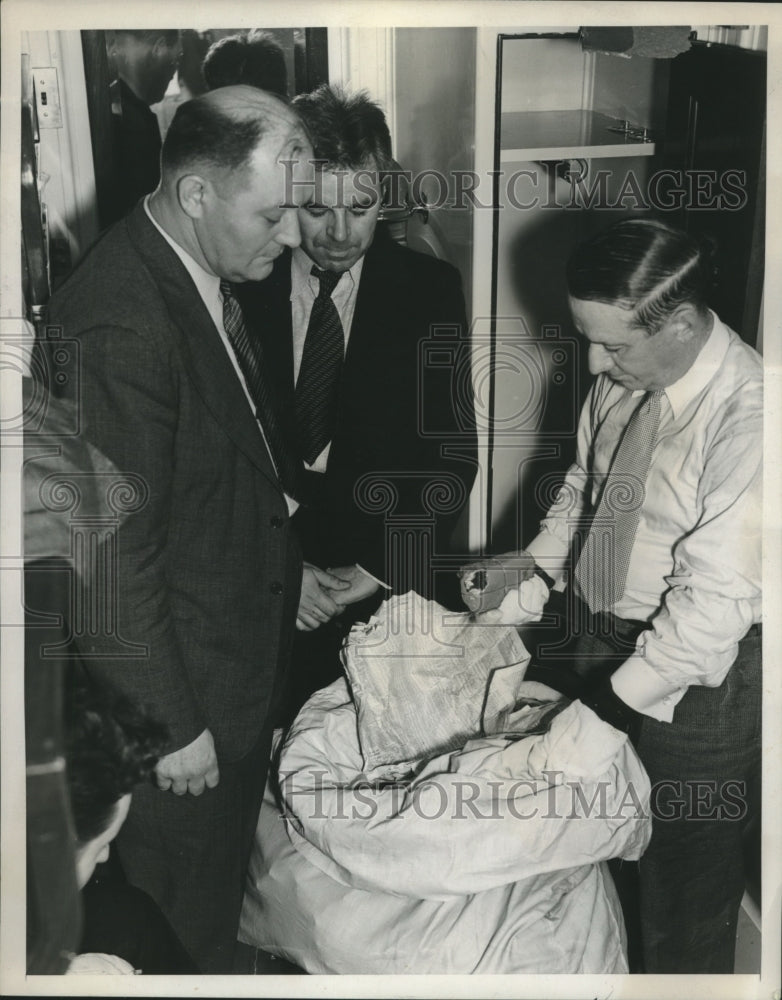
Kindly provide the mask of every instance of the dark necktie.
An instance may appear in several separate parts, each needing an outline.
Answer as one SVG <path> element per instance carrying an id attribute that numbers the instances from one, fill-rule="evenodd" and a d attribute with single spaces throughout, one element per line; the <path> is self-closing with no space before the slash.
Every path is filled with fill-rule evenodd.
<path id="1" fill-rule="evenodd" d="M 265 377 L 262 346 L 258 338 L 249 336 L 240 305 L 234 295 L 229 281 L 221 280 L 220 287 L 223 303 L 223 325 L 243 374 L 251 398 L 255 405 L 255 415 L 260 424 L 280 481 L 286 494 L 294 498 L 297 494 L 298 474 L 297 462 L 284 444 L 276 412 Z"/>
<path id="2" fill-rule="evenodd" d="M 627 426 L 615 455 L 573 577 L 583 598 L 593 613 L 609 609 L 623 596 L 630 558 L 645 496 L 645 484 L 659 425 L 663 390 L 646 393 Z"/>
<path id="3" fill-rule="evenodd" d="M 314 302 L 309 320 L 295 394 L 296 422 L 302 457 L 310 465 L 333 438 L 337 412 L 340 378 L 344 354 L 344 333 L 337 309 L 330 297 L 342 274 L 313 267 L 311 273 L 319 279 L 319 292 Z"/>

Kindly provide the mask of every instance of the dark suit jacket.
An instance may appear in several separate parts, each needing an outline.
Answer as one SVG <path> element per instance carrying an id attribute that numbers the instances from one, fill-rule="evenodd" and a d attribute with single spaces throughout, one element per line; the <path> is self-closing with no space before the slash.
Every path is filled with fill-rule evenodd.
<path id="1" fill-rule="evenodd" d="M 160 156 L 162 143 L 158 119 L 150 107 L 139 98 L 123 80 L 118 79 L 111 84 L 112 106 L 113 149 L 115 160 L 115 176 L 110 194 L 101 217 L 102 229 L 125 216 L 143 196 L 155 190 L 160 179 Z"/>
<path id="2" fill-rule="evenodd" d="M 398 590 L 426 588 L 427 569 L 418 557 L 408 560 L 388 557 L 389 528 L 434 529 L 434 553 L 444 554 L 474 479 L 476 450 L 468 330 L 458 272 L 448 264 L 393 243 L 381 225 L 365 257 L 343 371 L 337 424 L 325 475 L 310 474 L 311 493 L 293 519 L 307 559 L 323 567 L 358 564 Z M 290 299 L 291 285 L 290 254 L 285 252 L 276 263 L 273 275 L 265 281 L 238 286 L 248 326 L 262 336 L 267 363 L 274 373 L 283 423 L 290 433 L 294 425 L 294 394 Z"/>
<path id="3" fill-rule="evenodd" d="M 300 557 L 282 493 L 261 435 L 219 335 L 186 269 L 147 217 L 141 202 L 130 215 L 110 229 L 52 300 L 49 323 L 62 327 L 59 367 L 67 379 L 61 391 L 80 402 L 84 433 L 121 471 L 137 476 L 138 496 L 113 498 L 137 507 L 118 530 L 116 558 L 107 583 L 98 589 L 107 618 L 77 629 L 76 641 L 87 668 L 148 706 L 170 727 L 172 751 L 192 741 L 206 726 L 212 731 L 221 760 L 239 759 L 254 745 L 271 706 L 280 661 L 288 655 L 300 587 Z"/>

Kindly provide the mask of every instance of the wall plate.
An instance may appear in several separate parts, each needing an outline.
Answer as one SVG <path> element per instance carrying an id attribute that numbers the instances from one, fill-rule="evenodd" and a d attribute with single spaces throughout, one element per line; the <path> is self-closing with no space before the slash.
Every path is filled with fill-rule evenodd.
<path id="1" fill-rule="evenodd" d="M 63 127 L 62 111 L 57 71 L 56 67 L 37 67 L 32 70 L 39 129 Z"/>

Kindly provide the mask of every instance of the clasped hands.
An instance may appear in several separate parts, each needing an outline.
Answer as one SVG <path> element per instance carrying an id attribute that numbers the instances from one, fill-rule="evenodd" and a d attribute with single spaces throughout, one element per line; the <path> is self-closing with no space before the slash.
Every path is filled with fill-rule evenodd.
<path id="1" fill-rule="evenodd" d="M 379 584 L 356 565 L 333 568 L 323 570 L 309 563 L 304 563 L 299 606 L 297 614 L 296 628 L 301 631 L 313 631 L 342 612 L 347 605 L 360 601 L 374 594 L 379 589 Z"/>

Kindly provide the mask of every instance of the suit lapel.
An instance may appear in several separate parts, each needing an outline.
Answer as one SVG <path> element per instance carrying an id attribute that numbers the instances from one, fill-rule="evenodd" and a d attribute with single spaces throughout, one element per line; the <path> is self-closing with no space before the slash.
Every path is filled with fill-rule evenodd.
<path id="1" fill-rule="evenodd" d="M 291 254 L 287 249 L 276 261 L 271 275 L 265 281 L 236 285 L 236 293 L 242 307 L 249 330 L 259 336 L 263 346 L 264 356 L 270 370 L 277 398 L 286 408 L 292 401 L 293 375 L 293 353 L 291 307 Z"/>
<path id="2" fill-rule="evenodd" d="M 277 411 L 279 428 L 284 444 L 293 455 L 298 454 L 298 449 L 292 433 L 295 423 L 291 305 L 290 251 L 286 250 L 277 260 L 271 275 L 264 281 L 247 283 L 235 286 L 236 295 L 241 305 L 249 333 L 259 338 L 263 349 L 264 361 L 269 374 L 268 384 L 272 403 Z"/>
<path id="3" fill-rule="evenodd" d="M 249 408 L 248 402 L 219 334 L 192 280 L 176 254 L 148 218 L 141 202 L 126 220 L 130 238 L 141 258 L 145 261 L 169 312 L 170 326 L 185 367 L 197 391 L 206 405 L 240 451 L 280 490 L 280 485 L 263 438 Z"/>
<path id="4" fill-rule="evenodd" d="M 388 338 L 394 335 L 393 329 L 398 309 L 397 305 L 409 291 L 400 277 L 392 247 L 388 245 L 389 238 L 382 231 L 376 233 L 375 240 L 365 256 L 345 362 L 344 377 L 351 380 L 367 370 L 367 366 L 381 364 Z"/>

